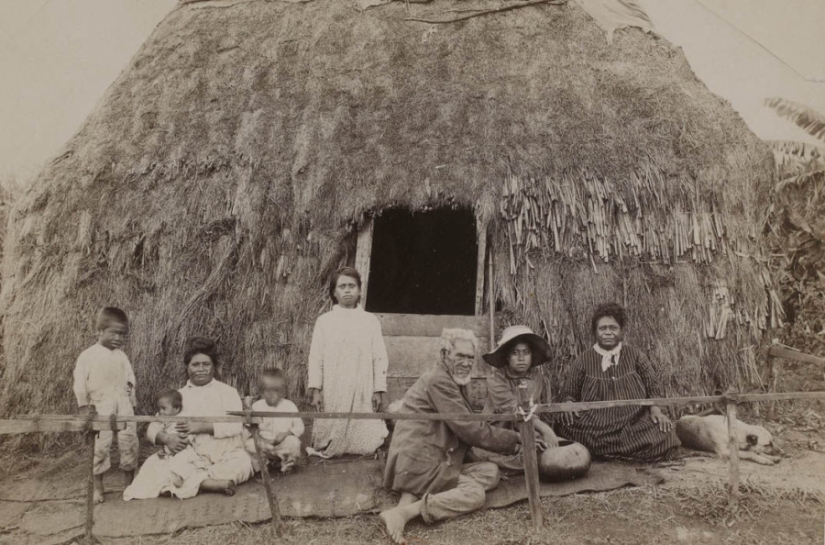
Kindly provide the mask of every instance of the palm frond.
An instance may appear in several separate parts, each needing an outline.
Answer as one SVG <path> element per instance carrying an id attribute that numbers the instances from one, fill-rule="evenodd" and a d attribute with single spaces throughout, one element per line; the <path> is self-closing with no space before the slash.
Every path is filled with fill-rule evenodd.
<path id="1" fill-rule="evenodd" d="M 770 144 L 777 170 L 778 177 L 781 181 L 776 190 L 780 190 L 789 184 L 801 185 L 809 181 L 808 177 L 816 173 L 825 170 L 825 148 L 805 143 L 789 141 L 775 141 Z M 788 181 L 789 178 L 797 178 L 792 181 Z"/>
<path id="2" fill-rule="evenodd" d="M 793 122 L 814 137 L 825 142 L 825 115 L 805 105 L 786 99 L 775 97 L 774 98 L 766 99 L 765 104 L 774 110 L 781 116 Z"/>
<path id="3" fill-rule="evenodd" d="M 775 187 L 775 191 L 780 192 L 789 187 L 795 186 L 799 187 L 819 181 L 825 180 L 825 169 L 819 169 L 790 176 L 783 178 L 779 181 Z"/>

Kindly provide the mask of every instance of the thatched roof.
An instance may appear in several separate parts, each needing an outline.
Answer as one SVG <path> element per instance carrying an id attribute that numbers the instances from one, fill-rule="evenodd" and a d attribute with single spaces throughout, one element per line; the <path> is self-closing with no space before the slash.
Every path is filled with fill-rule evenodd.
<path id="1" fill-rule="evenodd" d="M 527 321 L 552 339 L 562 365 L 590 339 L 585 325 L 594 303 L 623 298 L 630 307 L 634 340 L 653 352 L 670 392 L 714 387 L 752 369 L 752 344 L 767 310 L 761 267 L 745 254 L 759 229 L 772 170 L 771 156 L 727 103 L 712 94 L 695 77 L 681 52 L 664 40 L 636 29 L 617 30 L 612 42 L 577 4 L 541 5 L 437 26 L 405 19 L 446 19 L 465 9 L 500 5 L 485 1 L 438 1 L 427 5 L 392 3 L 361 13 L 342 0 L 290 3 L 253 0 L 182 5 L 160 24 L 61 155 L 44 170 L 14 213 L 4 267 L 4 344 L 7 361 L 0 400 L 6 412 L 70 410 L 70 372 L 78 351 L 93 341 L 92 315 L 101 304 L 123 305 L 132 318 L 131 353 L 145 405 L 156 386 L 181 381 L 180 342 L 191 333 L 211 334 L 221 339 L 228 378 L 242 387 L 264 361 L 288 367 L 292 397 L 299 397 L 311 324 L 325 305 L 323 286 L 326 275 L 352 251 L 354 227 L 370 212 L 397 205 L 413 208 L 446 204 L 475 207 L 480 218 L 492 222 L 499 271 L 497 293 L 504 305 L 503 320 Z M 526 193 L 538 203 L 567 202 L 553 217 L 568 230 L 556 243 L 545 214 L 505 221 L 502 210 L 523 214 Z M 708 316 L 717 311 L 725 288 L 736 305 L 725 340 L 708 340 Z M 537 226 L 536 218 L 545 222 L 534 247 L 516 246 L 511 260 L 508 248 L 517 224 Z M 623 214 L 632 220 L 638 241 L 619 239 Z"/>

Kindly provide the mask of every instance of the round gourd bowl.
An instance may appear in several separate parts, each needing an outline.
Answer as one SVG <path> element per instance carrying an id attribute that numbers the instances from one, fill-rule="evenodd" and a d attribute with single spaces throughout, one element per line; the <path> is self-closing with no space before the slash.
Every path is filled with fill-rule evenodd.
<path id="1" fill-rule="evenodd" d="M 560 439 L 558 448 L 549 448 L 540 454 L 538 461 L 539 475 L 543 481 L 559 481 L 577 478 L 583 476 L 588 472 L 591 462 L 590 452 L 581 444 L 568 440 Z"/>

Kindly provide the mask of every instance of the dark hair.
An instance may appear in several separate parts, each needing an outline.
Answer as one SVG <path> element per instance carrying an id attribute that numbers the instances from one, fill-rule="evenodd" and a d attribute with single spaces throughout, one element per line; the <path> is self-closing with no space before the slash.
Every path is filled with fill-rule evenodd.
<path id="1" fill-rule="evenodd" d="M 331 277 L 329 287 L 329 295 L 333 302 L 337 304 L 338 302 L 334 294 L 337 283 L 341 276 L 346 276 L 355 279 L 359 289 L 362 287 L 362 281 L 360 273 L 354 267 L 344 267 L 337 270 Z"/>
<path id="2" fill-rule="evenodd" d="M 623 330 L 625 328 L 626 318 L 625 309 L 620 305 L 612 302 L 599 305 L 596 309 L 591 320 L 591 332 L 595 334 L 599 320 L 605 317 L 611 317 L 616 320 L 616 321 Z"/>
<path id="3" fill-rule="evenodd" d="M 173 407 L 178 409 L 182 408 L 182 395 L 178 390 L 167 388 L 158 392 L 156 396 L 156 403 L 158 403 L 163 399 L 170 399 Z"/>
<path id="4" fill-rule="evenodd" d="M 189 339 L 186 344 L 186 348 L 183 359 L 185 367 L 187 366 L 195 355 L 202 354 L 209 357 L 216 368 L 219 364 L 218 354 L 216 344 L 213 340 L 205 337 L 195 337 Z"/>
<path id="5" fill-rule="evenodd" d="M 127 315 L 122 309 L 115 307 L 105 307 L 100 309 L 97 315 L 96 322 L 96 327 L 99 332 L 105 329 L 113 322 L 122 324 L 128 327 L 129 324 Z"/>
<path id="6" fill-rule="evenodd" d="M 286 377 L 284 373 L 280 368 L 272 367 L 264 368 L 260 375 L 260 378 L 267 378 L 285 380 Z"/>
<path id="7" fill-rule="evenodd" d="M 531 351 L 531 354 L 535 354 L 537 352 L 537 348 L 532 340 L 516 337 L 508 342 L 504 347 L 503 352 L 507 357 L 511 356 L 514 349 L 517 344 L 523 343 L 528 345 Z"/>

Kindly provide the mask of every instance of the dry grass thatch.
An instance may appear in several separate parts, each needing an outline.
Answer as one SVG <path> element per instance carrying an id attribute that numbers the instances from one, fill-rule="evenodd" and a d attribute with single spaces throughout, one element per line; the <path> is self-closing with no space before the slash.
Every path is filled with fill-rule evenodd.
<path id="1" fill-rule="evenodd" d="M 182 381 L 181 343 L 191 333 L 217 336 L 224 352 L 224 377 L 245 391 L 258 367 L 271 361 L 287 368 L 293 399 L 303 390 L 307 348 L 313 320 L 327 306 L 322 285 L 329 272 L 352 255 L 355 229 L 367 213 L 388 207 L 465 206 L 491 224 L 503 321 L 525 321 L 548 336 L 558 351 L 560 370 L 590 341 L 586 323 L 594 305 L 609 298 L 624 301 L 630 308 L 632 341 L 651 351 L 670 393 L 694 392 L 753 380 L 758 329 L 772 321 L 761 265 L 754 251 L 773 173 L 770 151 L 750 133 L 728 104 L 712 95 L 695 77 L 680 51 L 661 39 L 633 28 L 615 32 L 613 44 L 577 4 L 539 5 L 437 26 L 405 19 L 442 18 L 452 10 L 499 6 L 487 0 L 440 1 L 425 5 L 392 3 L 360 13 L 347 1 L 278 2 L 254 1 L 181 5 L 160 24 L 61 155 L 46 168 L 13 213 L 4 266 L 3 297 L 6 367 L 0 405 L 8 412 L 65 412 L 73 409 L 69 375 L 78 352 L 93 341 L 92 316 L 102 304 L 122 305 L 132 318 L 131 355 L 137 373 L 141 407 L 148 410 L 153 389 Z M 532 216 L 522 210 L 528 193 L 543 209 Z M 518 179 L 515 191 L 501 188 Z M 528 247 L 524 233 L 536 235 Z"/>

